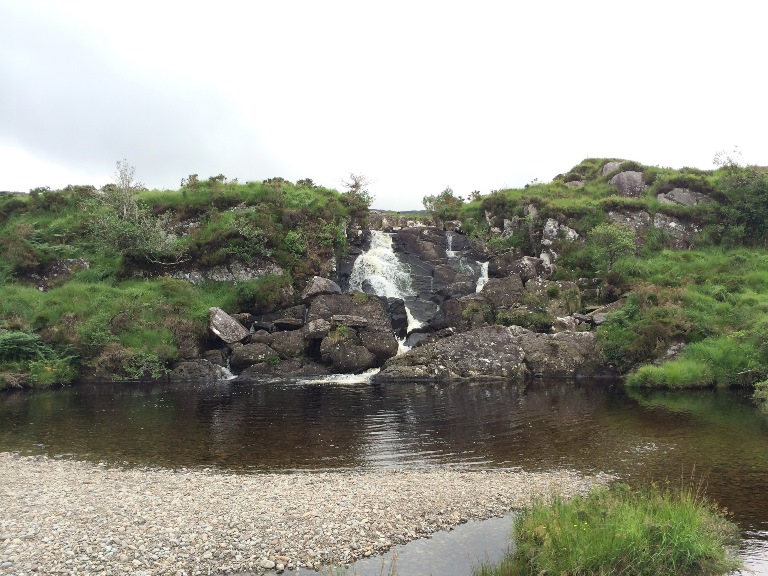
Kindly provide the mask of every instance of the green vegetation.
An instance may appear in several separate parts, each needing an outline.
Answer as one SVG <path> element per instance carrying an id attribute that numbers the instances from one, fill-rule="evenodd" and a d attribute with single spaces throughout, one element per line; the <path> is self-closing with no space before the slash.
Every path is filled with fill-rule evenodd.
<path id="1" fill-rule="evenodd" d="M 734 552 L 738 539 L 738 530 L 713 503 L 708 502 L 695 488 L 652 487 L 636 491 L 621 483 L 610 489 L 598 489 L 585 498 L 578 497 L 568 501 L 556 500 L 549 504 L 537 503 L 517 520 L 514 530 L 515 551 L 496 566 L 484 565 L 474 571 L 475 576 L 505 576 L 551 574 L 588 575 L 628 574 L 635 575 L 709 575 L 724 574 L 738 567 Z"/>
<path id="2" fill-rule="evenodd" d="M 207 337 L 208 308 L 215 305 L 229 312 L 248 311 L 262 313 L 292 302 L 291 285 L 302 286 L 306 279 L 324 269 L 334 258 L 347 253 L 347 230 L 366 224 L 371 199 L 362 180 L 353 181 L 347 194 L 317 186 L 308 178 L 294 184 L 281 178 L 243 184 L 220 175 L 204 180 L 193 174 L 183 180 L 180 190 L 148 190 L 134 179 L 134 168 L 124 161 L 118 163 L 113 183 L 98 189 L 93 186 L 68 186 L 61 190 L 38 188 L 25 195 L 0 195 L 0 332 L 8 347 L 13 340 L 15 353 L 0 355 L 0 387 L 66 383 L 81 375 L 125 379 L 162 377 L 177 358 L 189 356 Z M 205 281 L 196 285 L 168 277 L 178 273 L 205 272 L 232 266 L 263 268 L 269 274 L 237 282 Z M 19 355 L 24 338 L 31 339 L 26 353 Z"/>

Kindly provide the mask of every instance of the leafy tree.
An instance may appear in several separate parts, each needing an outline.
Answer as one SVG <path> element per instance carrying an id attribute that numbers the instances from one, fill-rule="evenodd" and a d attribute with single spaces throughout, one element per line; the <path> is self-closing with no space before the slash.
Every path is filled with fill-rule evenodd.
<path id="1" fill-rule="evenodd" d="M 169 232 L 169 218 L 165 216 L 154 216 L 146 205 L 139 201 L 138 192 L 145 190 L 144 186 L 134 180 L 135 168 L 122 159 L 117 165 L 114 184 L 103 186 L 102 194 L 85 206 L 91 210 L 90 229 L 92 236 L 104 246 L 116 248 L 120 254 L 134 260 L 162 264 L 177 263 L 184 260 L 184 250 L 178 242 L 176 236 Z"/>
<path id="2" fill-rule="evenodd" d="M 727 204 L 724 210 L 725 220 L 730 223 L 735 236 L 742 237 L 745 244 L 765 244 L 768 240 L 768 174 L 754 166 L 743 166 L 739 164 L 740 154 L 737 150 L 730 154 L 724 152 L 718 153 L 715 157 L 714 163 L 719 166 L 723 174 L 719 182 L 720 191 L 727 197 Z"/>
<path id="3" fill-rule="evenodd" d="M 607 259 L 608 269 L 610 273 L 616 260 L 619 256 L 626 254 L 632 254 L 635 250 L 635 245 L 636 233 L 634 229 L 613 223 L 603 223 L 594 227 L 589 234 L 589 239 L 597 255 L 604 263 Z"/>
<path id="4" fill-rule="evenodd" d="M 459 197 L 455 196 L 453 191 L 450 187 L 446 187 L 439 195 L 430 195 L 423 197 L 422 203 L 427 210 L 432 213 L 433 218 L 438 219 L 442 221 L 456 219 L 463 204 L 463 200 Z"/>

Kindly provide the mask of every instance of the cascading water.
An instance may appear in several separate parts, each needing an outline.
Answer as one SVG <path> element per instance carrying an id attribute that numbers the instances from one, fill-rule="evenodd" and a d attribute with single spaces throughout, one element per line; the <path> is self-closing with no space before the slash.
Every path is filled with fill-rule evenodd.
<path id="1" fill-rule="evenodd" d="M 453 237 L 452 233 L 446 233 L 446 257 L 450 259 L 458 256 L 457 252 L 452 249 Z"/>
<path id="2" fill-rule="evenodd" d="M 480 275 L 478 278 L 476 286 L 476 292 L 480 292 L 488 280 L 488 272 L 489 262 L 477 262 L 480 266 Z"/>
<path id="3" fill-rule="evenodd" d="M 355 260 L 349 281 L 349 287 L 351 291 L 362 291 L 364 281 L 376 295 L 381 297 L 405 299 L 416 296 L 416 291 L 412 288 L 410 269 L 398 259 L 392 248 L 392 237 L 380 231 L 371 231 L 371 242 L 369 250 L 363 253 Z M 407 306 L 405 308 L 408 322 L 407 333 L 423 325 L 414 318 Z M 399 343 L 401 351 L 407 350 L 403 341 Z"/>

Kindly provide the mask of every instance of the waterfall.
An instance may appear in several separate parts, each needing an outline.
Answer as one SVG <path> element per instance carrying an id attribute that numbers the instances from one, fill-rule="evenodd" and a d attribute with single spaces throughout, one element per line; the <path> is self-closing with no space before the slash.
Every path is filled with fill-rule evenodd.
<path id="1" fill-rule="evenodd" d="M 367 281 L 377 296 L 398 298 L 403 299 L 408 296 L 415 296 L 415 292 L 412 287 L 410 272 L 407 266 L 400 261 L 392 250 L 392 237 L 380 231 L 371 231 L 371 244 L 369 250 L 363 253 L 355 260 L 349 281 L 349 290 L 363 292 L 362 281 Z"/>
<path id="2" fill-rule="evenodd" d="M 477 262 L 480 266 L 480 275 L 478 278 L 476 286 L 476 292 L 480 292 L 488 280 L 488 270 L 489 262 Z"/>
<path id="3" fill-rule="evenodd" d="M 398 259 L 392 248 L 392 237 L 380 231 L 373 230 L 371 234 L 371 244 L 369 250 L 363 253 L 355 260 L 349 281 L 350 291 L 358 291 L 363 292 L 363 281 L 367 283 L 377 296 L 391 298 L 398 298 L 404 300 L 409 297 L 416 297 L 416 292 L 412 285 L 409 267 Z M 409 309 L 405 306 L 408 322 L 407 333 L 423 325 L 413 317 Z M 400 344 L 400 350 L 407 350 L 403 340 Z"/>
<path id="4" fill-rule="evenodd" d="M 446 257 L 450 259 L 457 257 L 457 252 L 452 249 L 453 237 L 453 233 L 446 232 Z"/>

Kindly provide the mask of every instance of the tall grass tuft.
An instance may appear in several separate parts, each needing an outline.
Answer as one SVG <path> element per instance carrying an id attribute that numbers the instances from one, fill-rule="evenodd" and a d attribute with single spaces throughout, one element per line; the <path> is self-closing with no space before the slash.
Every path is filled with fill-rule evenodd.
<path id="1" fill-rule="evenodd" d="M 475 576 L 508 576 L 545 574 L 596 575 L 622 574 L 633 575 L 710 575 L 725 574 L 739 565 L 734 555 L 734 547 L 738 541 L 738 530 L 715 505 L 705 498 L 701 486 L 660 487 L 655 486 L 635 491 L 622 483 L 610 489 L 598 489 L 588 496 L 567 501 L 557 500 L 549 504 L 537 503 L 517 521 L 514 529 L 515 549 L 498 566 L 483 565 L 474 571 Z"/>

